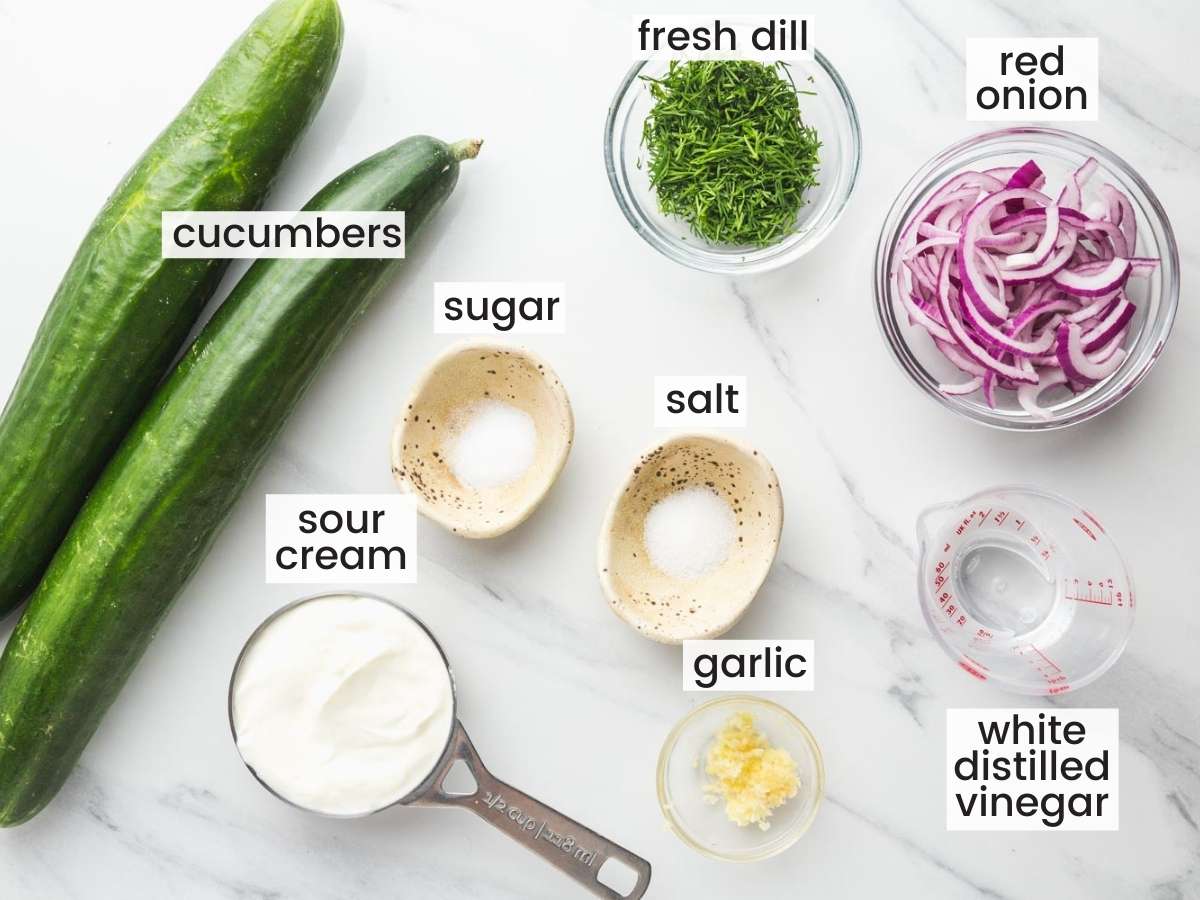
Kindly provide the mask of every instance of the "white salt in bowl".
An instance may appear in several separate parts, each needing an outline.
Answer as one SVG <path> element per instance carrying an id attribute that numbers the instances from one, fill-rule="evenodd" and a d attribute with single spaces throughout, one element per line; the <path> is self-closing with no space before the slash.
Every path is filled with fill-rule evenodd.
<path id="1" fill-rule="evenodd" d="M 574 427 L 572 410 L 564 387 L 548 364 L 525 349 L 492 342 L 470 342 L 453 345 L 431 363 L 420 378 L 392 435 L 392 471 L 400 490 L 415 495 L 420 513 L 454 533 L 469 538 L 490 538 L 511 530 L 528 518 L 552 486 L 564 466 L 573 441 Z M 531 447 L 524 446 L 522 424 L 532 424 Z M 490 446 L 478 446 L 478 441 L 495 438 L 495 459 L 489 460 Z M 513 479 L 496 485 L 492 476 L 515 475 Z M 530 459 L 528 467 L 514 466 L 514 457 Z M 472 442 L 465 449 L 460 440 Z"/>
<path id="2" fill-rule="evenodd" d="M 719 636 L 733 626 L 750 605 L 764 581 L 777 553 L 783 520 L 782 494 L 773 468 L 760 452 L 719 436 L 684 433 L 655 446 L 638 458 L 611 504 L 599 538 L 598 565 L 603 592 L 615 613 L 647 638 L 670 644 Z M 661 569 L 652 560 L 646 540 L 646 519 L 658 502 L 682 491 L 696 488 L 714 492 L 732 512 L 732 530 L 726 556 L 698 577 L 679 577 Z M 680 505 L 680 514 L 703 507 Z M 710 547 L 698 549 L 698 560 L 708 555 Z M 713 527 L 724 527 L 716 516 Z M 695 523 L 680 523 L 690 529 Z"/>

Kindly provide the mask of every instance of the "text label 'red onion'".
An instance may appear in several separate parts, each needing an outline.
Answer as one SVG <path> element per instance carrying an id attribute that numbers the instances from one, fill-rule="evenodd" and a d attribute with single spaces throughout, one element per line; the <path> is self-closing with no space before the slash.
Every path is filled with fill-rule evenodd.
<path id="1" fill-rule="evenodd" d="M 162 215 L 162 254 L 164 258 L 211 258 L 234 259 L 272 258 L 403 258 L 405 254 L 405 212 L 363 211 L 321 211 L 190 212 L 184 211 L 165 211 Z"/>

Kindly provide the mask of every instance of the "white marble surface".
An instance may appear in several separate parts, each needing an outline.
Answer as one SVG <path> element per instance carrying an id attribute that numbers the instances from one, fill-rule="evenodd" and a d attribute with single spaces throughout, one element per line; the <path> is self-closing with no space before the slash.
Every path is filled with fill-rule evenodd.
<path id="1" fill-rule="evenodd" d="M 321 375 L 58 799 L 35 821 L 0 836 L 0 895 L 33 898 L 558 898 L 576 895 L 563 877 L 468 814 L 400 808 L 361 822 L 324 821 L 287 808 L 253 784 L 229 741 L 225 681 L 242 640 L 261 618 L 297 592 L 262 584 L 262 493 L 390 491 L 386 451 L 391 422 L 419 369 L 451 339 L 430 333 L 432 280 L 565 280 L 573 302 L 569 334 L 527 340 L 559 370 L 577 410 L 577 445 L 558 485 L 532 521 L 493 543 L 466 543 L 422 523 L 420 585 L 387 592 L 414 607 L 439 634 L 458 672 L 462 716 L 492 770 L 648 857 L 655 867 L 650 897 L 757 897 L 1200 898 L 1200 710 L 1196 454 L 1199 326 L 1189 294 L 1199 275 L 1200 125 L 1195 43 L 1200 19 L 1182 3 L 808 2 L 819 44 L 847 80 L 863 119 L 865 162 L 852 204 L 833 236 L 807 260 L 774 274 L 737 281 L 687 271 L 660 257 L 632 233 L 614 203 L 603 170 L 600 135 L 607 103 L 629 64 L 628 14 L 685 7 L 636 3 L 343 0 L 348 38 L 333 92 L 270 203 L 291 209 L 346 165 L 408 133 L 485 137 L 486 149 L 404 272 Z M 904 381 L 881 341 L 869 300 L 873 242 L 886 207 L 915 166 L 972 129 L 961 112 L 964 37 L 1023 33 L 1099 35 L 1104 99 L 1100 123 L 1079 127 L 1133 162 L 1163 199 L 1182 243 L 1185 294 L 1173 340 L 1150 380 L 1115 412 L 1063 434 L 998 435 L 953 418 Z M 611 493 L 636 453 L 654 439 L 649 398 L 654 373 L 739 372 L 750 376 L 752 423 L 745 435 L 774 461 L 789 512 L 778 564 L 735 637 L 814 637 L 820 658 L 819 690 L 784 701 L 812 727 L 827 754 L 829 796 L 810 834 L 786 855 L 750 867 L 725 866 L 694 854 L 664 829 L 652 788 L 656 755 L 667 730 L 697 699 L 679 692 L 679 652 L 640 639 L 606 609 L 594 571 L 595 536 Z M 943 817 L 944 708 L 1010 704 L 1012 698 L 956 672 L 926 631 L 914 599 L 914 517 L 925 505 L 1009 480 L 1034 480 L 1088 503 L 1117 535 L 1138 580 L 1141 605 L 1131 644 L 1114 671 L 1062 704 L 1121 707 L 1121 830 L 1116 834 L 947 834 Z M 5 199 L 0 228 L 5 285 L 0 333 L 0 393 L 10 387 L 46 303 L 88 221 L 125 168 L 190 92 L 257 5 L 234 0 L 171 4 L 148 0 L 58 4 L 0 0 L 0 79 L 5 85 Z"/>

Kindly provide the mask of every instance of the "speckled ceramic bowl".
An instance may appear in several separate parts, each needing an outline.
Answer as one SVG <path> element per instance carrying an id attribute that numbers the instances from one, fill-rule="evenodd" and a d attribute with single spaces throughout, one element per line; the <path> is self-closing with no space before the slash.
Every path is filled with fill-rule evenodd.
<path id="1" fill-rule="evenodd" d="M 573 441 L 573 415 L 565 389 L 549 365 L 525 349 L 489 342 L 471 342 L 454 345 L 432 362 L 418 382 L 392 437 L 392 471 L 400 490 L 416 495 L 419 512 L 456 534 L 470 538 L 489 538 L 505 533 L 527 519 L 551 487 L 564 466 Z M 471 406 L 489 400 L 501 401 L 529 414 L 536 428 L 537 440 L 533 462 L 519 479 L 497 487 L 477 488 L 459 482 L 446 459 Z"/>
<path id="2" fill-rule="evenodd" d="M 603 591 L 616 614 L 648 638 L 667 644 L 715 637 L 730 629 L 748 608 L 765 579 L 778 549 L 783 519 L 782 496 L 774 470 L 762 454 L 725 438 L 700 434 L 685 434 L 670 438 L 642 455 L 612 502 L 599 539 L 598 564 Z M 662 498 L 689 487 L 709 487 L 729 504 L 736 518 L 736 536 L 724 561 L 701 577 L 686 580 L 673 577 L 653 566 L 644 543 L 644 523 L 649 510 Z"/>

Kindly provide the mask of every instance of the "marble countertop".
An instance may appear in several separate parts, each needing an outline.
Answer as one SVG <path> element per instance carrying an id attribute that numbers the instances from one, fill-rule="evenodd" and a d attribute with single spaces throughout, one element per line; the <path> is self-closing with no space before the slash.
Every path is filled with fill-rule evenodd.
<path id="1" fill-rule="evenodd" d="M 862 177 L 840 226 L 811 257 L 773 274 L 735 280 L 692 272 L 663 259 L 631 231 L 612 198 L 600 154 L 604 112 L 628 65 L 630 2 L 343 0 L 347 42 L 333 91 L 270 203 L 292 209 L 349 163 L 412 132 L 488 141 L 406 270 L 326 366 L 58 798 L 33 822 L 0 835 L 0 894 L 33 898 L 560 898 L 577 895 L 558 873 L 474 818 L 453 810 L 394 809 L 367 820 L 327 821 L 285 807 L 252 782 L 230 742 L 225 706 L 229 668 L 251 628 L 298 591 L 262 583 L 263 492 L 389 492 L 389 429 L 417 373 L 452 338 L 431 333 L 431 283 L 436 280 L 566 281 L 571 304 L 568 334 L 525 339 L 557 368 L 576 408 L 577 442 L 559 482 L 533 519 L 505 538 L 472 544 L 420 523 L 420 584 L 386 591 L 418 611 L 438 634 L 457 671 L 462 718 L 492 771 L 652 860 L 651 897 L 1200 898 L 1200 635 L 1196 386 L 1200 325 L 1186 296 L 1200 275 L 1194 236 L 1200 232 L 1200 111 L 1193 44 L 1200 18 L 1184 4 L 859 2 L 805 4 L 819 45 L 849 83 L 863 123 Z M 941 147 L 981 127 L 963 121 L 963 39 L 1000 34 L 1097 35 L 1101 42 L 1102 118 L 1077 128 L 1130 160 L 1162 198 L 1182 243 L 1184 298 L 1170 346 L 1144 387 L 1110 414 L 1061 434 L 1000 434 L 954 418 L 907 383 L 884 347 L 870 302 L 873 245 L 885 210 L 910 172 Z M 608 501 L 636 454 L 655 439 L 650 399 L 653 375 L 701 370 L 748 375 L 752 421 L 742 436 L 773 460 L 788 513 L 778 561 L 751 611 L 729 636 L 814 638 L 821 672 L 815 693 L 779 695 L 815 732 L 828 762 L 828 796 L 810 833 L 786 854 L 751 867 L 720 864 L 693 853 L 666 830 L 654 794 L 655 759 L 668 728 L 702 697 L 679 691 L 679 650 L 644 641 L 607 609 L 595 572 L 595 541 Z M 945 708 L 1013 705 L 1015 698 L 958 673 L 926 630 L 914 596 L 915 517 L 924 506 L 1008 481 L 1037 481 L 1089 505 L 1116 535 L 1138 581 L 1140 608 L 1129 650 L 1101 681 L 1054 704 L 1121 708 L 1121 831 L 1114 833 L 947 833 L 944 824 Z M 0 393 L 8 392 L 48 300 L 86 225 L 127 166 L 175 111 L 248 18 L 244 0 L 169 5 L 147 0 L 61 5 L 0 0 L 0 79 L 9 85 L 2 157 L 8 174 L 0 240 L 7 283 L 0 332 Z"/>

